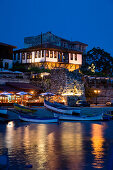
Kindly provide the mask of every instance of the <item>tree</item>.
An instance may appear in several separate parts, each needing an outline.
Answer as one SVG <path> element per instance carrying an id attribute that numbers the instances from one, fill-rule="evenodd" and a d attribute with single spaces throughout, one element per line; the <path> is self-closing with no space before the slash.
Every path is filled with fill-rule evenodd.
<path id="1" fill-rule="evenodd" d="M 111 57 L 109 53 L 105 52 L 104 50 L 99 48 L 99 47 L 95 48 L 91 49 L 93 50 L 88 51 L 86 55 L 83 56 L 83 65 L 81 69 L 84 73 L 84 71 L 88 73 L 89 73 L 89 72 L 88 68 L 92 68 L 91 67 L 93 63 L 95 67 L 95 74 L 102 73 L 100 74 L 109 75 L 113 75 L 113 57 Z"/>

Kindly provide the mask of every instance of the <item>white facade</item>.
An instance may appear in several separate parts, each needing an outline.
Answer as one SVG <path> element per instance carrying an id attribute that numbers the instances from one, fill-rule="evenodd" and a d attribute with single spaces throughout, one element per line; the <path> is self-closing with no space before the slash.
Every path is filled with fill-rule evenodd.
<path id="1" fill-rule="evenodd" d="M 17 62 L 24 64 L 34 63 L 49 62 L 57 63 L 57 62 L 70 64 L 81 65 L 82 65 L 82 53 L 78 53 L 73 51 L 74 52 L 66 52 L 68 53 L 61 51 L 59 53 L 59 50 L 55 51 L 57 50 L 40 50 L 40 49 L 36 51 L 33 50 L 32 52 L 27 51 L 29 52 L 25 52 L 17 53 L 15 56 L 16 63 Z M 19 55 L 19 59 L 18 57 Z"/>
<path id="2" fill-rule="evenodd" d="M 82 54 L 79 54 L 69 53 L 69 63 L 72 64 L 82 65 Z M 72 54 L 72 58 L 71 56 Z"/>

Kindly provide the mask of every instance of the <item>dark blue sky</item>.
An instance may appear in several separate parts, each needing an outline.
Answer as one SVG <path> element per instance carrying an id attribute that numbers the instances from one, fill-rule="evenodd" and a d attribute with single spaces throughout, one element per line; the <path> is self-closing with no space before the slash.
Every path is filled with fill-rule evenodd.
<path id="1" fill-rule="evenodd" d="M 102 48 L 113 56 L 113 0 L 0 0 L 0 41 L 6 43 L 14 45 L 21 49 L 24 45 L 24 37 L 41 34 L 41 32 L 45 32 L 50 31 L 55 34 L 64 38 L 75 41 L 80 41 L 88 44 L 88 50 L 98 46 Z"/>

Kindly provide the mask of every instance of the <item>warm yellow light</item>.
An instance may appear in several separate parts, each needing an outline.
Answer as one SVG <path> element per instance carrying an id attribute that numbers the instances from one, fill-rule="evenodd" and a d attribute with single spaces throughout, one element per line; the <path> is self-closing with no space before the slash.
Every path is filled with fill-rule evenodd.
<path id="1" fill-rule="evenodd" d="M 34 94 L 34 91 L 29 92 L 32 94 Z"/>
<path id="2" fill-rule="evenodd" d="M 67 95 L 71 96 L 75 94 L 74 93 L 63 93 L 62 96 L 69 96 Z"/>
<path id="3" fill-rule="evenodd" d="M 77 94 L 73 93 L 63 93 L 62 96 L 81 96 L 81 93 L 75 93 Z"/>
<path id="4" fill-rule="evenodd" d="M 100 92 L 100 90 L 94 90 L 94 93 L 99 94 Z"/>

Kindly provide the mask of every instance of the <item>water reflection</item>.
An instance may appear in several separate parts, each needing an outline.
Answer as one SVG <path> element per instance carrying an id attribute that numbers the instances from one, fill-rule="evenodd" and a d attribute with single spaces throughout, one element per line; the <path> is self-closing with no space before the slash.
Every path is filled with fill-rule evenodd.
<path id="1" fill-rule="evenodd" d="M 49 169 L 56 170 L 60 169 L 62 170 L 66 169 L 73 170 L 87 170 L 99 168 L 103 168 L 103 164 L 105 164 L 105 155 L 106 151 L 105 144 L 105 124 L 104 123 L 100 125 L 99 124 L 78 122 L 70 123 L 72 122 L 64 122 L 60 124 L 34 124 L 16 123 L 10 122 L 5 126 L 1 126 L 0 135 L 0 148 L 8 148 L 8 153 L 10 160 L 10 169 L 24 169 L 25 164 L 32 164 L 34 169 L 42 170 Z M 88 160 L 89 158 L 90 156 L 90 160 Z"/>
<path id="2" fill-rule="evenodd" d="M 103 136 L 104 136 L 104 127 L 103 125 L 93 124 L 92 125 L 92 136 L 91 138 L 93 151 L 92 152 L 93 156 L 94 154 L 94 159 L 93 166 L 96 168 L 103 168 L 103 163 L 104 163 L 103 159 L 104 155 L 104 147 L 103 147 L 105 140 Z"/>
<path id="3" fill-rule="evenodd" d="M 62 149 L 63 147 L 63 152 L 67 158 L 68 160 L 68 168 L 73 169 L 81 169 L 82 166 L 84 162 L 83 155 L 84 157 L 83 144 L 83 135 L 82 128 L 83 128 L 81 123 L 71 124 L 71 127 L 69 123 L 65 123 L 62 129 L 61 139 Z"/>

